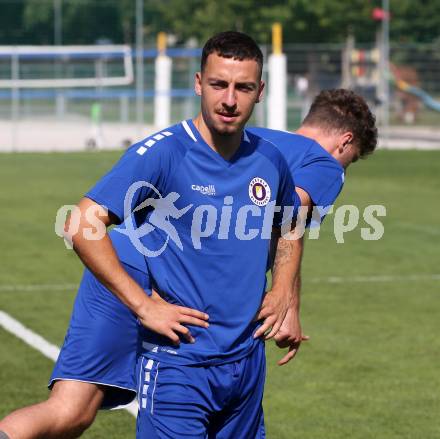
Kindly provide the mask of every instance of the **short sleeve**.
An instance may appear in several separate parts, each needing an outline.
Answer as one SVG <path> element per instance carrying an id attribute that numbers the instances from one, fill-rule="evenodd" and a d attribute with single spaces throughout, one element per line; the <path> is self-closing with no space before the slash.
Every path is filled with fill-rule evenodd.
<path id="1" fill-rule="evenodd" d="M 319 206 L 327 206 L 333 204 L 342 189 L 344 180 L 344 172 L 325 162 L 320 162 L 300 167 L 295 174 L 295 182 L 296 186 L 301 188 L 308 193 L 312 200 L 314 205 Z"/>
<path id="2" fill-rule="evenodd" d="M 321 146 L 317 145 L 306 154 L 301 165 L 295 171 L 295 185 L 307 192 L 320 215 L 320 221 L 322 221 L 327 211 L 327 207 L 333 205 L 341 191 L 344 183 L 344 171 L 342 167 L 334 158 L 327 154 L 323 155 Z M 313 220 L 316 223 L 316 214 Z"/>
<path id="3" fill-rule="evenodd" d="M 155 197 L 155 193 L 163 191 L 167 173 L 171 174 L 171 162 L 170 149 L 164 140 L 163 144 L 159 144 L 147 149 L 142 141 L 129 148 L 111 170 L 98 181 L 84 196 L 105 207 L 116 216 L 121 222 L 139 205 L 149 197 Z"/>

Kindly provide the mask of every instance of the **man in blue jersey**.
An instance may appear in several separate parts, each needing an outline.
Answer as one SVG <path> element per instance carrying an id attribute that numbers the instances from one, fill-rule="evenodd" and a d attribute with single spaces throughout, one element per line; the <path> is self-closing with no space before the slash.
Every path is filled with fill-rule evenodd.
<path id="1" fill-rule="evenodd" d="M 270 143 L 257 136 L 243 132 L 243 127 L 261 96 L 264 85 L 261 80 L 262 54 L 253 40 L 241 33 L 229 32 L 213 37 L 204 47 L 201 72 L 196 76 L 196 91 L 201 97 L 202 111 L 194 121 L 189 120 L 161 132 L 133 146 L 118 163 L 79 203 L 79 230 L 72 238 L 74 249 L 96 278 L 135 314 L 145 329 L 138 375 L 142 377 L 138 434 L 165 437 L 204 437 L 208 434 L 229 437 L 260 437 L 264 434 L 261 402 L 264 377 L 264 343 L 254 335 L 259 324 L 254 318 L 264 295 L 268 248 L 272 225 L 289 229 L 299 203 L 285 159 Z M 105 226 L 129 219 L 124 232 L 148 255 L 149 270 L 159 294 L 147 295 L 141 285 L 122 265 L 107 234 L 95 240 L 88 239 L 98 217 Z M 272 290 L 267 295 L 265 312 L 261 319 L 272 337 L 280 327 L 289 307 L 291 286 L 297 264 L 290 256 L 291 241 L 280 239 L 281 257 L 277 262 Z M 182 403 L 191 411 L 191 417 L 183 416 Z M 82 335 L 68 333 L 66 343 Z M 162 211 L 166 203 L 176 209 Z M 150 219 L 154 214 L 156 227 Z"/>
<path id="2" fill-rule="evenodd" d="M 341 168 L 330 156 L 332 156 L 345 167 L 359 155 L 365 155 L 373 150 L 376 142 L 376 133 L 373 119 L 364 101 L 353 93 L 341 89 L 322 93 L 315 101 L 308 118 L 298 132 L 317 140 L 325 149 L 305 137 L 282 132 L 267 130 L 261 130 L 259 134 L 279 146 L 288 161 L 290 170 L 299 180 L 295 182 L 305 205 L 309 203 L 320 205 L 332 204 L 342 187 Z M 51 418 L 46 420 L 49 407 L 43 403 L 32 414 L 19 412 L 12 421 L 12 426 L 16 425 L 24 427 L 32 421 L 34 430 L 16 437 L 41 437 L 42 432 L 47 431 L 54 427 L 53 413 L 57 414 L 56 418 L 65 422 L 64 429 L 60 425 L 58 432 L 72 432 L 72 425 L 78 427 L 79 422 L 84 428 L 91 423 L 102 400 L 103 388 L 91 383 L 81 383 L 73 381 L 58 381 L 57 386 L 70 386 L 64 394 L 68 395 L 70 390 L 74 397 L 78 393 L 73 391 L 73 386 L 85 386 L 94 391 L 94 397 L 89 400 L 70 397 L 51 407 Z M 133 276 L 138 272 L 146 271 L 146 264 L 139 252 L 135 249 L 126 235 L 112 232 L 113 244 L 127 269 L 132 270 Z M 279 337 L 281 345 L 288 344 L 291 348 L 291 354 L 299 343 L 300 337 L 299 321 L 291 318 L 285 320 L 280 332 L 274 337 Z M 106 317 L 123 313 L 123 306 L 119 311 L 110 301 L 111 309 L 107 300 L 112 294 L 95 281 L 93 287 L 98 291 L 86 302 L 91 306 L 101 293 L 104 299 L 100 303 L 103 308 L 107 307 Z M 289 313 L 296 317 L 296 307 L 294 302 Z M 113 327 L 117 347 L 122 344 Z M 145 277 L 136 274 L 135 278 L 146 284 Z M 53 392 L 52 400 L 60 399 L 60 393 Z M 130 352 L 129 344 L 122 352 Z M 57 437 L 55 433 L 51 436 L 48 432 L 46 437 Z M 91 288 L 84 290 L 90 294 Z M 302 247 L 297 245 L 295 252 Z M 313 184 L 316 179 L 320 184 Z M 299 282 L 294 285 L 299 289 Z M 41 424 L 46 424 L 45 431 Z"/>

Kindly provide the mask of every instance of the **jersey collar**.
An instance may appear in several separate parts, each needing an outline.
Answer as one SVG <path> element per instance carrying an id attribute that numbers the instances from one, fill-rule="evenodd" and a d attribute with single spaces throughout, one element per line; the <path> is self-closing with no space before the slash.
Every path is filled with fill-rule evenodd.
<path id="1" fill-rule="evenodd" d="M 230 160 L 226 160 L 219 154 L 210 147 L 203 138 L 191 119 L 188 119 L 181 122 L 182 126 L 187 134 L 193 142 L 200 144 L 209 149 L 210 153 L 218 160 L 229 166 L 233 164 L 242 154 L 244 149 L 244 143 L 250 144 L 251 142 L 246 130 L 243 130 L 242 139 L 240 146 L 236 152 Z"/>

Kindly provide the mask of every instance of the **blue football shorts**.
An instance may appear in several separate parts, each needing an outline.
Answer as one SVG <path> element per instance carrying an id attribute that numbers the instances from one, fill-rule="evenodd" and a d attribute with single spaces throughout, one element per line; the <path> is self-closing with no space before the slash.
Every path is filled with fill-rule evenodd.
<path id="1" fill-rule="evenodd" d="M 129 403 L 135 398 L 137 385 L 135 374 L 139 324 L 134 314 L 87 269 L 85 269 L 74 305 L 69 327 L 58 359 L 56 363 L 49 382 L 50 389 L 57 380 L 69 380 L 85 382 L 106 386 L 104 400 L 101 408 L 111 408 Z M 151 294 L 148 274 L 123 263 L 125 269 L 147 293 Z"/>
<path id="2" fill-rule="evenodd" d="M 148 359 L 148 354 L 142 355 L 138 358 L 137 370 L 139 387 L 138 392 L 139 409 L 137 423 L 137 439 L 179 439 L 183 438 L 200 439 L 263 439 L 265 435 L 262 401 L 266 370 L 264 342 L 260 342 L 249 355 L 237 361 L 213 366 L 182 366 L 166 364 Z"/>

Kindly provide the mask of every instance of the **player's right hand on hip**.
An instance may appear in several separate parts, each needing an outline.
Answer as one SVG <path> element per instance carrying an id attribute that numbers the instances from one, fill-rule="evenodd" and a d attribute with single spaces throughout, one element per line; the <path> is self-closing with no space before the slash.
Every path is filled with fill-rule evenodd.
<path id="1" fill-rule="evenodd" d="M 180 336 L 183 336 L 189 343 L 194 343 L 195 340 L 190 331 L 185 325 L 192 325 L 207 328 L 209 325 L 208 321 L 209 317 L 206 313 L 190 308 L 171 304 L 167 302 L 153 289 L 150 297 L 146 296 L 147 300 L 138 315 L 140 323 L 147 328 L 161 335 L 168 337 L 176 345 L 180 345 Z"/>

